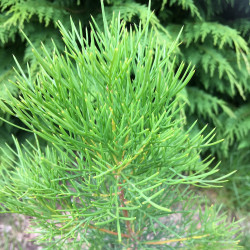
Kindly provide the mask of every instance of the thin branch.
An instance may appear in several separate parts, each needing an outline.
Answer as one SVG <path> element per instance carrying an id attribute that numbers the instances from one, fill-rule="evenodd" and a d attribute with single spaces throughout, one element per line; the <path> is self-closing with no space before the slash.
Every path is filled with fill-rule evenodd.
<path id="1" fill-rule="evenodd" d="M 207 237 L 210 235 L 208 234 L 199 236 L 186 237 L 188 238 L 173 239 L 162 241 L 147 242 L 143 242 L 144 244 L 151 245 L 161 245 L 173 242 L 188 241 L 186 240 L 196 239 L 200 239 L 206 237 Z"/>

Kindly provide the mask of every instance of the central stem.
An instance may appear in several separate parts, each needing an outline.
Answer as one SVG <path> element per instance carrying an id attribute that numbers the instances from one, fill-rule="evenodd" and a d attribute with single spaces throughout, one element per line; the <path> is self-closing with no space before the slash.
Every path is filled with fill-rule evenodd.
<path id="1" fill-rule="evenodd" d="M 126 199 L 125 201 L 124 195 L 124 191 L 120 186 L 119 188 L 120 192 L 119 197 L 121 202 L 121 206 L 124 207 L 125 207 Z M 134 240 L 134 231 L 132 230 L 130 221 L 126 221 L 126 225 L 128 234 L 130 235 L 133 240 Z M 128 210 L 123 210 L 123 213 L 124 217 L 128 217 L 127 218 L 129 217 L 128 212 Z"/>

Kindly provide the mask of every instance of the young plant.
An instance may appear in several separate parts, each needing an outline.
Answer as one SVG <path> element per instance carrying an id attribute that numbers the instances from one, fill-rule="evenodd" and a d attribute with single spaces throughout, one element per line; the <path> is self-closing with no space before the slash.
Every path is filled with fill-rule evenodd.
<path id="1" fill-rule="evenodd" d="M 199 210 L 200 202 L 192 196 L 189 186 L 210 187 L 222 182 L 223 178 L 213 180 L 208 177 L 218 171 L 217 167 L 209 168 L 211 160 L 201 161 L 199 155 L 201 148 L 211 145 L 212 134 L 204 137 L 200 133 L 192 137 L 182 127 L 182 121 L 178 115 L 182 108 L 177 105 L 178 101 L 176 96 L 186 85 L 194 73 L 190 66 L 183 72 L 184 64 L 180 65 L 177 71 L 172 70 L 174 63 L 168 58 L 177 45 L 177 41 L 169 48 L 158 46 L 156 37 L 149 27 L 150 14 L 144 27 L 133 25 L 129 26 L 114 15 L 112 21 L 108 23 L 103 9 L 103 29 L 98 26 L 94 19 L 84 34 L 80 23 L 78 30 L 71 20 L 72 31 L 68 31 L 58 22 L 65 46 L 64 54 L 59 53 L 55 44 L 52 56 L 43 45 L 43 56 L 34 48 L 33 52 L 41 68 L 35 80 L 30 74 L 26 75 L 17 62 L 17 81 L 12 83 L 20 90 L 20 97 L 16 98 L 9 94 L 9 98 L 1 101 L 1 107 L 4 111 L 16 116 L 28 127 L 23 128 L 35 134 L 36 145 L 22 146 L 14 138 L 17 151 L 15 161 L 7 155 L 1 166 L 0 201 L 3 213 L 19 213 L 34 217 L 33 226 L 37 228 L 42 242 L 47 242 L 49 247 L 55 246 L 65 248 L 69 244 L 70 249 L 80 247 L 86 244 L 92 249 L 128 248 L 139 249 L 187 247 L 208 247 L 212 249 L 225 249 L 237 246 L 238 241 L 233 237 L 238 229 L 234 224 L 227 225 L 226 216 L 221 214 L 213 207 L 207 207 L 204 203 Z M 40 149 L 38 138 L 46 140 L 48 144 L 45 150 Z"/>

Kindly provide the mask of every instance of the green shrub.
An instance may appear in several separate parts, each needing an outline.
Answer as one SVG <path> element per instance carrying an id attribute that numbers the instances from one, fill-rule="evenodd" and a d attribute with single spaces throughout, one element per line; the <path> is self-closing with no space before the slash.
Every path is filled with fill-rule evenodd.
<path id="1" fill-rule="evenodd" d="M 61 23 L 59 24 L 66 50 L 60 54 L 55 43 L 52 55 L 43 45 L 42 54 L 33 47 L 33 53 L 40 68 L 37 75 L 33 76 L 28 67 L 26 75 L 18 63 L 17 80 L 12 83 L 21 92 L 18 99 L 9 92 L 8 98 L 1 102 L 1 108 L 6 112 L 16 116 L 26 125 L 26 130 L 34 133 L 36 138 L 36 147 L 30 143 L 29 148 L 20 146 L 19 142 L 15 139 L 17 161 L 7 156 L 3 160 L 1 175 L 0 203 L 2 203 L 2 212 L 24 214 L 34 217 L 33 224 L 39 230 L 41 242 L 49 242 L 48 247 L 56 246 L 66 248 L 68 243 L 71 249 L 88 244 L 94 249 L 118 249 L 131 247 L 140 249 L 169 247 L 170 249 L 181 247 L 220 249 L 237 248 L 238 240 L 234 237 L 238 230 L 235 224 L 227 225 L 226 216 L 220 214 L 218 209 L 207 206 L 193 196 L 188 185 L 204 187 L 215 186 L 223 181 L 225 177 L 213 180 L 209 177 L 218 171 L 216 167 L 209 169 L 210 159 L 200 160 L 200 150 L 211 145 L 212 135 L 202 136 L 202 131 L 193 136 L 189 135 L 192 127 L 185 131 L 179 114 L 182 107 L 178 107 L 176 97 L 192 77 L 194 71 L 188 67 L 184 70 L 184 63 L 180 65 L 174 74 L 174 64 L 170 59 L 170 55 L 177 45 L 177 41 L 169 47 L 156 45 L 157 36 L 149 28 L 149 10 L 145 27 L 133 25 L 128 26 L 114 15 L 112 21 L 108 23 L 103 11 L 103 31 L 93 19 L 89 29 L 84 34 L 81 25 L 78 30 L 71 20 L 71 31 L 67 31 Z M 42 138 L 49 143 L 44 152 L 40 149 L 38 138 Z"/>
<path id="2" fill-rule="evenodd" d="M 176 67 L 182 60 L 196 64 L 196 73 L 188 87 L 178 94 L 181 102 L 187 102 L 186 112 L 182 111 L 181 115 L 186 117 L 188 127 L 199 117 L 196 129 L 201 129 L 207 122 L 210 130 L 217 127 L 217 139 L 224 139 L 224 142 L 208 149 L 222 161 L 222 169 L 238 169 L 237 174 L 232 176 L 230 181 L 234 183 L 233 188 L 231 184 L 226 186 L 233 191 L 230 199 L 239 207 L 249 209 L 249 189 L 247 185 L 249 178 L 249 116 L 249 26 L 249 13 L 250 9 L 248 0 L 238 1 L 231 0 L 224 1 L 208 0 L 204 1 L 170 0 L 154 0 L 151 7 L 155 12 L 151 19 L 151 27 L 157 35 L 159 44 L 170 45 L 183 25 L 184 29 L 181 39 L 184 43 L 177 52 Z M 36 73 L 38 65 L 31 51 L 31 47 L 23 38 L 19 28 L 24 30 L 36 48 L 40 49 L 40 41 L 44 42 L 49 51 L 53 51 L 53 44 L 49 41 L 52 36 L 60 51 L 64 49 L 59 34 L 55 28 L 58 18 L 62 21 L 65 27 L 70 27 L 69 21 L 69 14 L 76 20 L 80 19 L 85 25 L 88 21 L 90 12 L 99 21 L 100 5 L 99 0 L 74 1 L 70 0 L 41 1 L 29 0 L 0 0 L 1 13 L 0 18 L 0 97 L 6 97 L 5 85 L 14 94 L 18 94 L 16 88 L 7 81 L 12 80 L 15 74 L 12 68 L 12 53 L 18 58 L 22 68 L 29 60 L 31 72 Z M 145 24 L 148 0 L 107 0 L 107 19 L 111 19 L 113 11 L 120 14 L 124 20 L 136 22 L 140 20 Z M 0 143 L 7 150 L 5 142 L 11 143 L 11 138 L 7 135 L 13 133 L 21 139 L 19 130 L 14 129 L 5 123 L 1 123 L 0 135 L 2 139 Z M 4 119 L 13 121 L 12 118 L 1 111 L 0 116 Z M 22 139 L 27 136 L 22 131 Z M 17 119 L 13 120 L 18 123 Z"/>

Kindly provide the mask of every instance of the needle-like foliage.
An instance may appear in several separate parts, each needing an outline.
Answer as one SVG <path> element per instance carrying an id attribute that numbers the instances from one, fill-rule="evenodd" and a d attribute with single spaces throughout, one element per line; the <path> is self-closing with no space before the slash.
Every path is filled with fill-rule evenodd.
<path id="1" fill-rule="evenodd" d="M 49 53 L 44 45 L 42 54 L 34 48 L 33 53 L 41 68 L 35 79 L 28 68 L 26 74 L 17 62 L 17 81 L 12 82 L 20 92 L 19 98 L 15 98 L 10 92 L 7 98 L 0 103 L 2 110 L 16 116 L 26 125 L 26 130 L 35 133 L 36 145 L 30 144 L 24 148 L 15 138 L 16 152 L 17 161 L 6 155 L 1 167 L 0 202 L 4 213 L 19 213 L 35 217 L 34 224 L 38 229 L 41 241 L 50 243 L 48 247 L 55 246 L 65 248 L 68 243 L 76 249 L 86 243 L 94 249 L 126 248 L 143 249 L 169 247 L 210 247 L 210 249 L 226 249 L 237 246 L 237 239 L 232 237 L 237 230 L 234 224 L 228 226 L 225 216 L 220 214 L 216 208 L 203 205 L 202 209 L 197 207 L 200 203 L 191 195 L 188 184 L 206 187 L 217 186 L 225 177 L 213 180 L 209 177 L 218 171 L 217 166 L 208 169 L 211 159 L 201 161 L 199 154 L 201 149 L 214 144 L 212 141 L 213 135 L 201 136 L 204 129 L 195 136 L 189 136 L 192 127 L 186 131 L 182 126 L 182 121 L 179 117 L 180 109 L 176 96 L 186 85 L 194 73 L 193 69 L 182 64 L 174 71 L 175 63 L 170 60 L 170 55 L 177 45 L 178 39 L 169 47 L 158 47 L 155 34 L 149 29 L 150 11 L 148 13 L 146 25 L 128 25 L 114 14 L 112 21 L 108 23 L 103 10 L 103 28 L 99 27 L 93 18 L 90 28 L 84 32 L 80 24 L 78 29 L 71 20 L 71 31 L 66 30 L 59 21 L 59 25 L 65 46 L 65 51 L 61 54 L 55 44 L 53 54 Z M 46 140 L 48 144 L 45 150 L 40 149 L 39 138 Z"/>

